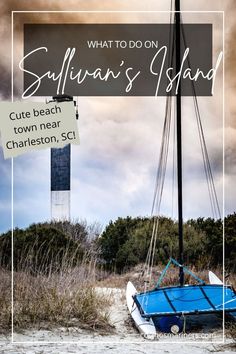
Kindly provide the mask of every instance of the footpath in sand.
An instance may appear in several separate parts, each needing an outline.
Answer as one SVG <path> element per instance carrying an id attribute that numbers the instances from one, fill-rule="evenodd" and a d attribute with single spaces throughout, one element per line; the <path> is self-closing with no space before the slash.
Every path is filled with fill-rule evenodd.
<path id="1" fill-rule="evenodd" d="M 154 341 L 150 341 L 145 339 L 138 333 L 131 320 L 126 305 L 124 289 L 108 288 L 96 288 L 101 294 L 112 298 L 112 304 L 110 310 L 110 320 L 114 327 L 113 333 L 107 334 L 103 334 L 78 328 L 59 328 L 52 330 L 27 330 L 20 333 L 14 333 L 13 338 L 14 343 L 11 343 L 11 337 L 0 337 L 0 354 L 65 354 L 74 353 L 89 354 L 91 353 L 104 354 L 104 352 L 118 354 L 153 353 L 161 353 L 202 354 L 211 352 L 224 353 L 233 353 L 235 349 L 230 346 L 232 340 L 226 339 L 223 345 L 223 335 L 220 320 L 216 318 L 206 319 L 204 326 L 199 329 L 197 322 L 192 324 L 193 331 L 178 336 L 163 334 L 159 333 Z"/>

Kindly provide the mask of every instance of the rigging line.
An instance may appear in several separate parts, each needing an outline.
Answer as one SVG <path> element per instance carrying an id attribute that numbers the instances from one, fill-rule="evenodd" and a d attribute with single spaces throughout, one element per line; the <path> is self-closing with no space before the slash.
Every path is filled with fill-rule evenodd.
<path id="1" fill-rule="evenodd" d="M 201 133 L 199 123 L 199 119 L 197 118 L 197 123 L 199 136 L 201 148 L 203 159 L 205 175 L 206 175 L 207 184 L 210 200 L 211 207 L 212 211 L 213 217 L 215 216 L 215 212 L 214 199 L 212 193 L 211 185 L 210 181 L 209 172 L 208 168 L 205 154 L 204 149 Z M 197 117 L 197 115 L 195 99 L 194 101 L 195 111 Z"/>
<path id="2" fill-rule="evenodd" d="M 166 144 L 166 137 L 168 129 L 168 123 L 169 105 L 169 101 L 170 97 L 168 95 L 165 113 L 165 118 L 162 136 L 162 141 L 160 154 L 157 172 L 155 185 L 153 202 L 152 204 L 151 215 L 154 215 L 155 208 L 157 201 L 159 193 L 160 183 L 161 180 L 163 175 L 163 171 L 165 158 Z"/>
<path id="3" fill-rule="evenodd" d="M 197 118 L 197 124 L 199 136 L 201 149 L 203 159 L 205 175 L 206 175 L 207 185 L 210 198 L 210 202 L 213 216 L 214 214 L 214 202 L 212 198 L 212 195 L 211 190 L 209 177 L 208 172 L 207 164 L 205 155 L 204 150 L 202 138 L 200 131 L 199 123 L 199 119 Z M 194 101 L 194 105 L 196 117 L 197 117 L 198 117 L 196 105 L 195 99 Z"/>
<path id="4" fill-rule="evenodd" d="M 210 183 L 208 175 L 208 168 L 204 150 L 203 142 L 200 130 L 199 123 L 197 108 L 197 103 L 195 100 L 196 94 L 194 85 L 192 82 L 192 87 L 194 104 L 195 112 L 197 119 L 197 123 L 201 148 L 203 159 L 204 164 L 204 168 L 206 176 L 208 187 L 208 189 L 210 197 L 212 210 L 212 211 L 214 215 L 214 208 L 211 191 Z M 186 42 L 184 30 L 182 27 L 182 33 L 184 41 L 185 46 L 186 48 Z M 191 67 L 189 57 L 188 60 L 189 67 Z"/>
<path id="5" fill-rule="evenodd" d="M 169 35 L 169 42 L 170 46 L 172 46 L 172 53 L 170 54 L 168 60 L 170 65 L 171 64 L 172 66 L 173 61 L 174 47 L 172 44 L 172 42 L 171 38 L 173 38 L 173 26 L 171 26 L 171 29 Z M 153 215 L 157 193 L 157 189 L 159 180 L 159 178 L 157 178 L 156 181 L 156 186 L 154 194 L 153 203 L 152 208 L 151 215 Z M 165 117 L 166 118 L 168 113 L 169 105 L 169 100 L 170 96 L 168 96 L 167 99 L 167 101 L 165 113 Z M 172 23 L 173 19 L 172 20 L 173 15 L 171 12 L 170 17 L 170 24 Z M 162 158 L 163 154 L 163 145 L 160 154 L 161 158 Z M 164 126 L 164 130 L 165 129 L 167 122 L 165 118 L 165 120 Z M 172 1 L 171 0 L 171 10 L 173 6 Z M 161 172 L 158 167 L 158 172 L 156 173 Z M 160 166 L 160 162 L 159 160 L 159 164 Z M 157 176 L 159 177 L 161 176 Z"/>
<path id="6" fill-rule="evenodd" d="M 174 198 L 174 194 L 176 179 L 176 172 L 175 174 L 176 168 L 176 158 L 175 160 L 176 152 L 176 107 L 174 104 L 174 110 L 173 131 L 173 158 L 172 156 L 173 161 L 172 166 L 172 211 L 171 213 L 172 217 L 173 220 L 174 216 L 174 203 L 175 199 Z"/>
<path id="7" fill-rule="evenodd" d="M 159 194 L 157 202 L 156 211 L 157 215 L 161 214 L 160 213 L 160 208 L 163 192 L 164 183 L 166 171 L 167 161 L 169 146 L 170 131 L 171 113 L 171 96 L 169 97 L 168 114 L 169 112 L 167 121 L 168 125 L 167 124 L 166 141 L 165 147 L 164 154 L 165 152 L 163 164 L 163 172 L 161 181 L 159 189 Z M 154 228 L 154 238 L 152 254 L 151 263 L 151 269 L 152 269 L 154 262 L 155 253 L 157 238 L 157 232 L 159 224 L 159 218 L 157 218 L 157 220 L 156 224 Z"/>
<path id="8" fill-rule="evenodd" d="M 161 149 L 158 166 L 156 180 L 155 187 L 155 191 L 153 203 L 152 208 L 151 215 L 154 216 L 155 206 L 156 206 L 160 193 L 161 181 L 163 180 L 163 176 L 165 168 L 166 152 L 166 146 L 168 139 L 168 134 L 167 134 L 169 127 L 168 119 L 169 113 L 169 97 L 166 109 L 164 127 L 163 126 L 162 140 Z M 155 225 L 156 218 L 154 217 L 154 223 Z"/>
<path id="9" fill-rule="evenodd" d="M 166 169 L 166 165 L 168 154 L 169 142 L 170 128 L 170 124 L 171 106 L 170 101 L 171 103 L 171 99 L 169 96 L 168 101 L 166 127 L 165 126 L 166 129 L 164 139 L 163 153 L 161 161 L 161 173 L 158 186 L 158 192 L 156 198 L 155 208 L 156 208 L 155 212 L 157 213 L 159 210 L 162 192 L 163 188 L 164 180 Z"/>
<path id="10" fill-rule="evenodd" d="M 210 163 L 210 161 L 207 149 L 201 120 L 200 115 L 200 113 L 198 105 L 196 99 L 194 98 L 196 110 L 196 114 L 198 122 L 199 128 L 199 136 L 200 136 L 202 140 L 203 150 L 204 155 L 206 164 L 206 172 L 209 180 L 209 184 L 211 196 L 213 203 L 213 207 L 215 216 L 217 217 L 217 214 L 220 218 L 220 212 L 219 205 L 215 188 L 215 186 L 212 171 Z"/>
<path id="11" fill-rule="evenodd" d="M 166 154 L 164 153 L 168 150 L 167 149 L 166 145 L 163 145 L 163 149 L 161 152 L 161 164 L 162 162 L 160 173 L 160 177 L 158 181 L 159 183 L 161 179 L 162 177 L 163 179 L 163 173 L 161 173 L 165 171 L 165 161 L 167 158 Z M 165 115 L 167 119 L 168 118 L 168 114 L 171 114 L 171 98 L 169 95 L 167 98 L 166 110 Z M 152 213 L 153 213 L 157 198 L 158 194 L 156 193 L 155 192 L 154 205 L 153 203 Z M 170 124 L 166 118 L 165 124 L 165 129 L 168 129 L 167 131 L 169 130 L 168 126 Z M 169 62 L 171 62 L 172 64 L 173 58 L 173 51 L 172 49 L 171 57 L 169 57 Z M 169 37 L 169 43 L 171 43 L 171 35 L 173 38 L 173 32 L 172 34 L 170 30 Z M 160 185 L 161 184 L 157 183 L 157 187 L 159 187 L 159 192 L 160 190 Z M 157 189 L 156 187 L 156 191 L 157 193 Z M 171 17 L 170 20 L 171 22 Z M 166 139 L 166 136 L 165 137 Z"/>
<path id="12" fill-rule="evenodd" d="M 215 188 L 213 176 L 211 170 L 210 162 L 207 150 L 206 145 L 205 139 L 200 116 L 200 113 L 196 96 L 195 87 L 193 81 L 192 84 L 192 89 L 194 94 L 193 99 L 194 99 L 196 115 L 198 122 L 199 135 L 202 146 L 202 153 L 205 165 L 204 167 L 208 184 L 208 187 L 211 203 L 213 214 L 214 216 L 218 216 L 217 215 L 216 209 L 217 210 L 220 217 L 220 213 L 219 206 L 217 196 Z M 186 43 L 184 29 L 182 29 L 184 41 L 186 47 Z M 190 68 L 190 61 L 188 57 L 188 62 Z"/>
<path id="13" fill-rule="evenodd" d="M 221 218 L 220 207 L 219 209 L 219 204 L 215 187 L 210 161 L 206 144 L 201 118 L 196 92 L 195 86 L 193 81 L 191 81 L 191 84 L 193 92 L 193 101 L 194 99 L 196 117 L 197 119 L 199 128 L 198 129 L 199 133 L 199 137 L 202 145 L 202 152 L 203 158 L 205 162 L 204 168 L 205 170 L 207 180 L 209 184 L 209 188 L 208 188 L 210 196 L 210 198 L 212 201 L 212 205 L 213 213 L 217 217 Z M 182 27 L 182 34 L 184 42 L 185 48 L 186 46 L 186 38 L 183 26 Z M 187 59 L 189 67 L 191 68 L 189 56 Z M 206 165 L 206 170 L 205 168 Z"/>
<path id="14" fill-rule="evenodd" d="M 162 161 L 162 175 L 160 179 L 159 184 L 158 194 L 156 202 L 156 214 L 159 215 L 160 213 L 160 209 L 163 192 L 165 177 L 166 172 L 167 162 L 169 147 L 170 134 L 171 120 L 171 97 L 169 97 L 167 124 L 168 122 L 167 127 L 165 139 L 164 153 Z M 157 235 L 159 223 L 159 217 L 158 217 L 154 220 L 156 221 L 153 228 L 153 240 L 151 262 L 151 268 L 153 267 L 155 254 L 157 238 Z"/>
<path id="15" fill-rule="evenodd" d="M 156 212 L 158 216 L 160 213 L 160 209 L 163 192 L 164 182 L 166 171 L 168 154 L 169 146 L 170 135 L 171 119 L 172 113 L 171 115 L 172 105 L 172 96 L 167 97 L 168 103 L 168 110 L 169 116 L 168 123 L 167 138 L 165 154 L 164 159 L 164 169 L 162 178 L 162 182 L 160 186 L 160 192 L 158 200 L 158 203 L 156 207 Z M 169 38 L 169 44 L 172 48 L 172 50 L 171 54 L 169 58 L 169 65 L 172 65 L 173 61 L 174 47 L 171 39 L 175 37 L 174 36 L 173 26 L 171 26 L 172 31 L 170 31 Z M 154 244 L 152 261 L 151 266 L 153 266 L 154 262 L 155 251 L 156 245 L 158 228 L 159 224 L 157 222 L 156 226 Z M 170 18 L 170 22 L 172 23 L 173 18 Z"/>
<path id="16" fill-rule="evenodd" d="M 213 217 L 217 217 L 217 209 L 216 205 L 217 199 L 216 193 L 214 196 L 214 191 L 213 186 L 214 188 L 213 175 L 211 179 L 211 171 L 209 158 L 207 159 L 208 155 L 207 153 L 206 142 L 205 144 L 203 129 L 202 130 L 200 115 L 199 108 L 196 101 L 194 96 L 194 102 L 195 112 L 197 120 L 197 122 L 199 137 L 201 146 L 202 156 L 203 156 L 204 168 L 206 176 L 207 183 L 210 199 L 211 206 Z"/>
<path id="17" fill-rule="evenodd" d="M 159 213 L 160 209 L 160 199 L 162 195 L 166 166 L 167 157 L 168 153 L 169 136 L 170 118 L 170 97 L 168 97 L 166 108 L 165 122 L 164 123 L 162 141 L 161 152 L 157 172 L 155 191 L 155 203 L 153 204 L 152 213 L 154 221 L 151 240 L 148 254 L 146 264 L 147 262 L 148 271 L 153 261 L 153 248 L 155 253 L 155 247 L 156 241 L 155 241 L 158 224 L 159 220 L 158 216 L 154 216 L 154 211 Z M 155 209 L 156 206 L 156 211 Z"/>
<path id="18" fill-rule="evenodd" d="M 218 213 L 218 214 L 220 218 L 220 210 L 218 201 L 215 186 L 212 171 L 210 163 L 210 161 L 206 145 L 203 129 L 202 124 L 200 117 L 200 113 L 199 113 L 198 113 L 200 128 L 203 139 L 204 148 L 205 152 L 206 159 L 208 167 L 208 171 L 210 178 L 212 191 L 214 198 L 215 203 L 214 207 L 215 207 Z M 198 112 L 199 112 L 199 108 L 198 107 Z"/>
<path id="19" fill-rule="evenodd" d="M 162 171 L 161 169 L 160 178 L 159 177 L 158 182 L 164 177 L 164 173 L 166 168 L 166 162 L 168 154 L 169 133 L 170 122 L 171 121 L 166 120 L 165 125 L 166 130 L 167 128 L 167 134 L 168 136 L 164 138 L 167 138 L 167 144 L 165 145 L 163 145 L 163 149 L 161 152 L 162 161 L 161 159 L 162 166 L 161 164 Z M 160 201 L 157 197 L 161 195 L 157 193 L 157 189 L 159 186 L 159 191 L 158 191 L 160 194 L 161 187 L 159 183 L 157 183 L 156 188 L 154 201 L 153 205 L 152 212 L 153 213 L 157 198 L 158 200 L 158 205 L 157 210 L 159 207 Z M 172 103 L 171 100 L 171 96 L 168 96 L 167 98 L 166 113 L 166 117 L 168 114 L 171 115 L 171 107 Z M 172 64 L 173 58 L 173 45 L 172 47 L 172 51 L 170 59 L 169 57 L 169 62 L 171 62 Z M 173 38 L 173 32 L 172 34 L 170 30 L 169 39 L 170 44 L 171 42 L 171 35 Z"/>
<path id="20" fill-rule="evenodd" d="M 154 200 L 152 208 L 152 215 L 154 212 L 154 208 L 156 213 L 157 217 L 154 218 L 154 222 L 151 242 L 150 245 L 150 251 L 148 255 L 148 262 L 150 266 L 151 272 L 154 262 L 155 250 L 156 248 L 157 234 L 159 223 L 159 219 L 158 217 L 160 213 L 160 208 L 163 191 L 164 181 L 166 170 L 167 161 L 169 145 L 170 128 L 171 116 L 171 96 L 167 97 L 166 112 L 166 117 L 164 126 L 163 143 L 160 156 L 160 162 L 157 175 L 155 193 Z M 173 53 L 172 56 L 169 60 L 173 60 Z M 149 275 L 151 276 L 152 271 Z M 171 38 L 169 40 L 171 43 Z M 171 37 L 171 30 L 170 35 Z"/>
<path id="21" fill-rule="evenodd" d="M 149 277 L 151 277 L 152 269 L 154 262 L 155 251 L 157 238 L 157 233 L 159 225 L 159 217 L 161 201 L 163 192 L 164 180 L 166 169 L 168 153 L 169 143 L 169 136 L 171 116 L 171 98 L 169 95 L 166 102 L 165 118 L 162 136 L 162 141 L 160 154 L 155 184 L 153 201 L 152 205 L 151 214 L 153 217 L 153 227 L 151 240 L 146 259 L 144 273 L 146 268 L 147 276 L 149 272 Z M 168 60 L 171 65 L 173 61 L 174 47 L 172 43 L 173 35 L 173 26 L 170 26 L 169 41 L 169 46 L 172 47 L 172 51 L 169 56 Z M 173 21 L 172 16 L 174 14 L 170 13 L 170 25 Z M 171 10 L 173 5 L 171 0 Z M 156 211 L 156 216 L 154 215 L 154 211 Z"/>
<path id="22" fill-rule="evenodd" d="M 158 216 L 159 212 L 159 211 L 161 199 L 163 189 L 165 173 L 166 172 L 166 168 L 168 153 L 169 141 L 170 123 L 170 109 L 168 104 L 168 113 L 166 130 L 165 141 L 163 155 L 161 169 L 161 175 L 158 187 L 158 191 L 156 203 L 155 207 L 156 209 L 156 213 Z"/>

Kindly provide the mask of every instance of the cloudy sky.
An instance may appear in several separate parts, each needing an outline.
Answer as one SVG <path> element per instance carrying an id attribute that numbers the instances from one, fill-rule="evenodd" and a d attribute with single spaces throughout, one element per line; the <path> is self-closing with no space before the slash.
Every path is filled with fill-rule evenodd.
<path id="1" fill-rule="evenodd" d="M 72 147 L 72 199 L 71 212 L 73 219 L 86 219 L 90 222 L 99 221 L 104 227 L 107 222 L 120 216 L 150 215 L 165 107 L 165 98 L 141 97 L 78 97 L 79 116 L 79 126 L 81 145 Z M 46 150 L 25 154 L 17 158 L 4 160 L 0 147 L 0 233 L 11 228 L 11 176 L 13 163 L 14 215 L 14 226 L 25 227 L 31 223 L 50 219 L 50 151 Z M 235 30 L 234 20 L 235 8 L 232 1 L 202 1 L 182 0 L 182 9 L 194 11 L 201 10 L 215 11 L 225 10 L 225 16 L 225 133 L 225 214 L 235 212 L 235 189 L 236 159 L 235 148 L 236 144 L 235 95 Z M 149 1 L 147 7 L 140 1 L 129 1 L 128 5 L 120 1 L 89 1 L 66 1 L 66 9 L 61 0 L 52 2 L 38 1 L 11 1 L 1 2 L 0 9 L 1 17 L 0 34 L 1 38 L 0 75 L 0 94 L 3 100 L 11 100 L 11 46 L 10 11 L 15 10 L 147 10 L 154 11 L 169 10 L 170 6 L 166 0 Z M 203 167 L 194 114 L 192 98 L 183 98 L 183 154 L 184 218 L 203 216 L 211 216 L 211 211 Z M 131 22 L 146 23 L 168 22 L 169 14 L 157 13 L 141 14 L 93 14 L 16 14 L 14 33 L 14 64 L 16 68 L 23 49 L 22 26 L 24 22 L 51 23 L 96 23 L 100 22 L 113 23 Z M 199 105 L 213 171 L 219 201 L 222 206 L 223 174 L 222 176 L 223 135 L 222 66 L 218 74 L 214 97 L 199 98 Z M 206 14 L 183 14 L 184 22 L 213 22 L 213 62 L 222 48 L 222 14 L 210 13 Z M 176 197 L 172 198 L 172 157 L 171 152 L 169 162 L 161 212 L 165 215 L 176 217 Z M 14 100 L 18 99 L 22 92 L 22 77 L 16 72 L 14 79 Z M 44 102 L 46 97 L 39 97 L 38 101 Z"/>

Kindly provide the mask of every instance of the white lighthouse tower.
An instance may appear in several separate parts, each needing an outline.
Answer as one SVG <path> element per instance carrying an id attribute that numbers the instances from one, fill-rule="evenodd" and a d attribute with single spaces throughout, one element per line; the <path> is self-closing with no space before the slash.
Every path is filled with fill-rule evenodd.
<path id="1" fill-rule="evenodd" d="M 70 208 L 71 178 L 71 145 L 69 144 L 62 148 L 52 148 L 51 151 L 51 215 L 51 219 L 57 221 L 70 220 Z M 73 101 L 73 97 L 66 95 L 59 95 L 53 97 L 52 101 L 57 102 Z M 76 119 L 78 116 L 76 102 L 74 101 L 76 108 Z"/>

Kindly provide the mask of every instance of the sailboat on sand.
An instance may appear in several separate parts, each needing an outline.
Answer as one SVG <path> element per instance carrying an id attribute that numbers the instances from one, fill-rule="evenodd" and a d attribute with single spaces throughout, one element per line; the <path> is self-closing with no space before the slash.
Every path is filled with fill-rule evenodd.
<path id="1" fill-rule="evenodd" d="M 155 338 L 157 330 L 177 334 L 183 330 L 183 319 L 190 315 L 217 314 L 225 313 L 232 316 L 236 321 L 236 293 L 232 286 L 223 284 L 219 278 L 213 273 L 209 271 L 209 285 L 200 279 L 187 268 L 184 266 L 183 251 L 182 179 L 182 147 L 181 106 L 181 89 L 180 86 L 176 98 L 176 132 L 177 156 L 178 209 L 179 260 L 170 258 L 155 287 L 151 290 L 147 290 L 147 282 L 145 282 L 145 288 L 143 292 L 138 293 L 133 284 L 129 281 L 127 285 L 126 294 L 127 305 L 130 313 L 139 331 L 146 337 L 151 339 Z M 154 203 L 159 211 L 160 207 L 168 152 L 168 142 L 170 119 L 170 114 L 166 114 L 163 132 L 161 151 L 159 162 L 155 192 Z M 213 179 L 199 112 L 196 97 L 194 97 L 194 101 L 205 171 L 208 182 L 208 186 L 212 205 L 214 210 L 220 215 L 218 202 Z M 181 30 L 181 23 L 180 0 L 175 0 L 175 59 L 176 71 L 178 72 L 181 64 L 180 55 Z M 149 251 L 147 257 L 148 270 L 150 277 L 151 274 L 156 246 L 156 241 L 158 226 L 158 216 L 153 216 L 154 224 Z M 179 268 L 179 285 L 175 286 L 161 286 L 162 281 L 169 267 L 173 264 Z M 196 284 L 185 284 L 184 277 L 185 273 L 189 274 L 196 280 Z M 166 112 L 170 112 L 171 97 L 167 96 L 167 108 Z"/>

